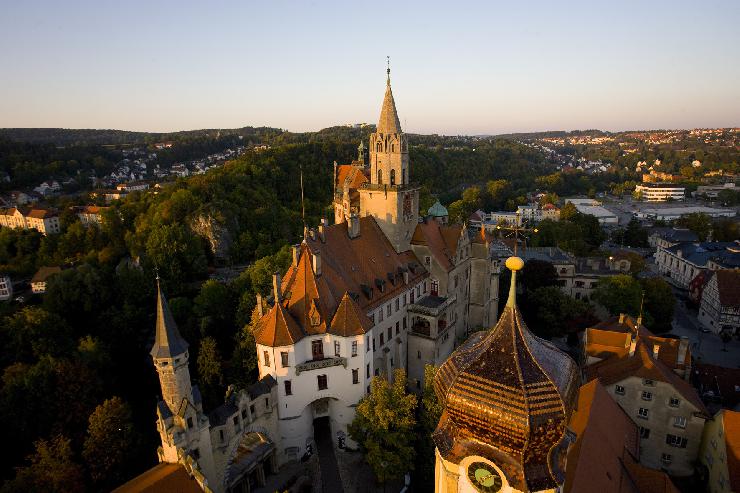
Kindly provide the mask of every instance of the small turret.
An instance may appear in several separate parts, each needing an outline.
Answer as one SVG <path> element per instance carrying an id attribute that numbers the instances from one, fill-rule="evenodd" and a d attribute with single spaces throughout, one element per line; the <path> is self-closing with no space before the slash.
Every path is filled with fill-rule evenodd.
<path id="1" fill-rule="evenodd" d="M 189 357 L 188 344 L 181 336 L 176 323 L 171 313 L 164 295 L 157 280 L 157 316 L 155 341 L 150 353 L 159 376 L 163 399 L 174 414 L 182 404 L 183 399 L 187 399 L 190 404 L 194 402 L 188 366 Z"/>

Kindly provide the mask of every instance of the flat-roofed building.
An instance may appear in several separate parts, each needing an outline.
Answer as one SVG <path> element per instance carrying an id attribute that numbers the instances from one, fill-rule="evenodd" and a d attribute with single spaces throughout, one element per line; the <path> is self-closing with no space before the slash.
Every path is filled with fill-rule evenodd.
<path id="1" fill-rule="evenodd" d="M 673 221 L 690 214 L 694 214 L 698 213 L 706 215 L 713 218 L 726 217 L 736 217 L 736 211 L 731 209 L 714 208 L 702 206 L 684 206 L 682 207 L 648 208 L 641 209 L 635 213 L 635 217 L 642 220 L 650 220 Z"/>
<path id="2" fill-rule="evenodd" d="M 634 194 L 638 199 L 650 202 L 663 202 L 669 200 L 683 200 L 685 197 L 685 187 L 677 185 L 662 183 L 643 183 L 636 186 Z"/>

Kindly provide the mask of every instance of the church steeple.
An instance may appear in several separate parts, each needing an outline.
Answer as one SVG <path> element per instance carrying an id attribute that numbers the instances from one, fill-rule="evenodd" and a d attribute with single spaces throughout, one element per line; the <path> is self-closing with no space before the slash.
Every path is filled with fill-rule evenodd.
<path id="1" fill-rule="evenodd" d="M 402 131 L 391 87 L 389 73 L 390 69 L 388 69 L 388 75 L 386 89 L 383 102 L 378 125 L 377 128 L 377 132 L 383 134 L 400 134 Z"/>

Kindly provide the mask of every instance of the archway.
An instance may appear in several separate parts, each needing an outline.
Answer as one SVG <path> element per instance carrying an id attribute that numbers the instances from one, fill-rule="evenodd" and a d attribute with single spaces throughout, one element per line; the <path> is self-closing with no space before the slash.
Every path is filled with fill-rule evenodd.
<path id="1" fill-rule="evenodd" d="M 275 458 L 275 445 L 264 432 L 247 431 L 235 446 L 232 452 L 224 473 L 224 489 L 229 493 L 248 493 L 264 485 L 266 476 L 277 472 L 277 464 Z"/>

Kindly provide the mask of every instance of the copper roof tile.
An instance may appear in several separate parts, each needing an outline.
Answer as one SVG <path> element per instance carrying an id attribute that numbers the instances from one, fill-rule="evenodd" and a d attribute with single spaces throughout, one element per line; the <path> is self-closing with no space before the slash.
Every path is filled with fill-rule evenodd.
<path id="1" fill-rule="evenodd" d="M 345 293 L 335 314 L 331 322 L 330 333 L 345 337 L 364 334 L 372 327 L 372 323 L 368 317 L 360 310 L 358 306 L 347 293 Z"/>

